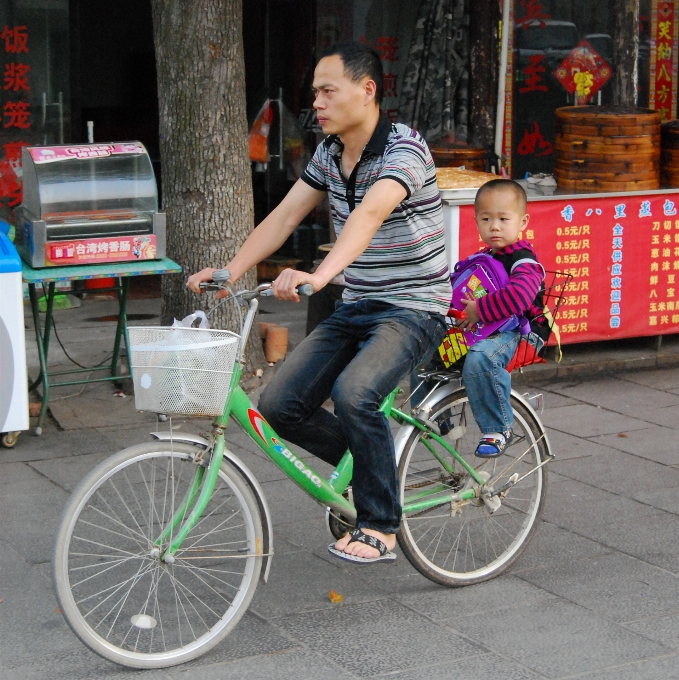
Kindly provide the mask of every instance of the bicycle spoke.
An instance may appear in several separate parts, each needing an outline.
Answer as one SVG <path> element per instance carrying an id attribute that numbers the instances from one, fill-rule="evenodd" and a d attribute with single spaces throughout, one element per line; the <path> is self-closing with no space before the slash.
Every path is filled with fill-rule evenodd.
<path id="1" fill-rule="evenodd" d="M 126 550 L 107 545 L 102 543 L 81 537 L 77 536 L 73 536 L 73 539 L 96 545 L 100 547 L 105 548 L 128 555 L 135 557 L 142 557 L 142 555 Z"/>
<path id="2" fill-rule="evenodd" d="M 70 587 L 75 588 L 92 579 L 97 577 L 110 570 L 127 562 L 134 558 L 124 558 L 126 559 L 119 560 L 111 566 L 109 566 L 102 570 L 78 582 L 75 583 Z"/>
<path id="3" fill-rule="evenodd" d="M 205 581 L 199 573 L 196 573 L 197 578 L 210 590 L 216 595 L 226 603 L 230 605 L 232 603 L 212 586 Z M 183 564 L 180 566 L 187 568 L 193 572 L 200 572 L 201 570 L 197 568 L 193 568 Z M 211 577 L 227 585 L 230 585 L 225 582 L 215 577 Z"/>
<path id="4" fill-rule="evenodd" d="M 99 513 L 123 528 L 130 533 L 130 537 L 138 536 L 146 542 L 148 542 L 148 537 L 144 535 L 141 527 L 137 524 L 139 531 L 135 531 L 129 527 L 122 521 L 111 507 L 106 499 L 100 494 L 96 495 L 107 507 L 113 517 L 108 515 L 98 508 L 91 501 L 88 505 L 88 508 Z"/>
<path id="5" fill-rule="evenodd" d="M 236 572 L 221 570 L 216 570 L 202 567 L 198 567 L 194 565 L 184 564 L 183 561 L 179 565 L 183 567 L 194 571 L 203 572 L 207 573 L 212 578 L 217 581 L 234 590 L 238 591 L 238 587 L 219 578 L 215 576 L 212 576 L 212 572 L 233 575 L 239 576 L 242 575 L 238 572 Z"/>

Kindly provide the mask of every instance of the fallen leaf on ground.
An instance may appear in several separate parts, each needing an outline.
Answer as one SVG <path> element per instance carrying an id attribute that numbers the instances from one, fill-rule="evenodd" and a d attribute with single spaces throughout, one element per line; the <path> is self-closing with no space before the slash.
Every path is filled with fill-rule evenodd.
<path id="1" fill-rule="evenodd" d="M 627 438 L 629 436 L 625 433 L 620 433 L 616 436 L 623 438 Z"/>
<path id="2" fill-rule="evenodd" d="M 329 594 L 329 598 L 332 603 L 337 604 L 342 603 L 343 601 L 343 596 L 335 590 L 331 590 Z"/>

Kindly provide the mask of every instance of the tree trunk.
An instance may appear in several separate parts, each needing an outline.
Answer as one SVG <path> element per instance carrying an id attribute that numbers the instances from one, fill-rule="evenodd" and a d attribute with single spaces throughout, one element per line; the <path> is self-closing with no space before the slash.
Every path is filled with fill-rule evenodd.
<path id="1" fill-rule="evenodd" d="M 498 77 L 498 25 L 500 17 L 498 0 L 476 0 L 470 4 L 470 39 L 471 47 L 470 56 L 471 64 L 470 87 L 470 143 L 482 145 L 489 154 L 494 149 Z"/>
<path id="2" fill-rule="evenodd" d="M 613 77 L 613 94 L 614 104 L 624 106 L 636 106 L 638 86 L 639 20 L 639 0 L 620 0 L 616 5 L 614 14 L 613 49 L 614 72 Z"/>
<path id="3" fill-rule="evenodd" d="M 198 309 L 207 307 L 207 296 L 198 297 L 185 286 L 187 276 L 207 266 L 220 267 L 226 264 L 252 230 L 254 218 L 250 162 L 248 157 L 244 58 L 242 32 L 242 0 L 151 0 L 152 5 L 158 86 L 163 208 L 167 215 L 167 255 L 182 266 L 183 274 L 162 277 L 162 323 L 166 325 Z M 239 331 L 238 314 L 232 303 L 226 303 L 210 318 L 213 327 Z M 265 365 L 259 334 L 255 332 L 248 346 L 248 369 Z M 244 277 L 243 283 L 247 288 L 257 285 L 254 269 Z"/>

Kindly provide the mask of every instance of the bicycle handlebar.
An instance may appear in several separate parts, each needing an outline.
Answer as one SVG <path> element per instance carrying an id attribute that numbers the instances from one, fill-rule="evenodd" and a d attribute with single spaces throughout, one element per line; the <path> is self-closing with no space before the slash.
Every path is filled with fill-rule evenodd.
<path id="1" fill-rule="evenodd" d="M 310 284 L 302 284 L 296 288 L 297 294 L 301 296 L 311 296 L 314 292 L 313 286 Z M 269 288 L 263 289 L 260 294 L 263 297 L 268 297 L 273 296 L 273 291 L 269 284 Z"/>
<path id="2" fill-rule="evenodd" d="M 213 272 L 212 279 L 212 283 L 206 282 L 200 284 L 200 288 L 208 289 L 216 284 L 220 289 L 231 280 L 231 272 L 227 269 L 218 269 Z M 251 291 L 248 290 L 240 291 L 239 295 L 246 299 L 251 299 L 260 295 L 264 297 L 274 296 L 270 283 L 260 285 L 255 289 Z M 296 289 L 297 294 L 301 296 L 311 296 L 314 292 L 313 286 L 309 283 L 298 286 Z"/>

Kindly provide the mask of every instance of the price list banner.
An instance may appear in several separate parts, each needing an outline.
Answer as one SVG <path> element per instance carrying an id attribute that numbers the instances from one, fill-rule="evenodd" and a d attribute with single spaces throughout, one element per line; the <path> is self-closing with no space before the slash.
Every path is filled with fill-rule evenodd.
<path id="1" fill-rule="evenodd" d="M 600 198 L 595 196 L 572 199 L 529 202 L 530 222 L 522 237 L 531 242 L 546 269 L 567 272 L 573 275 L 557 318 L 563 344 L 623 338 L 679 333 L 679 194 L 642 195 Z M 474 206 L 461 206 L 460 211 L 460 257 L 466 257 L 484 247 L 474 223 Z"/>

